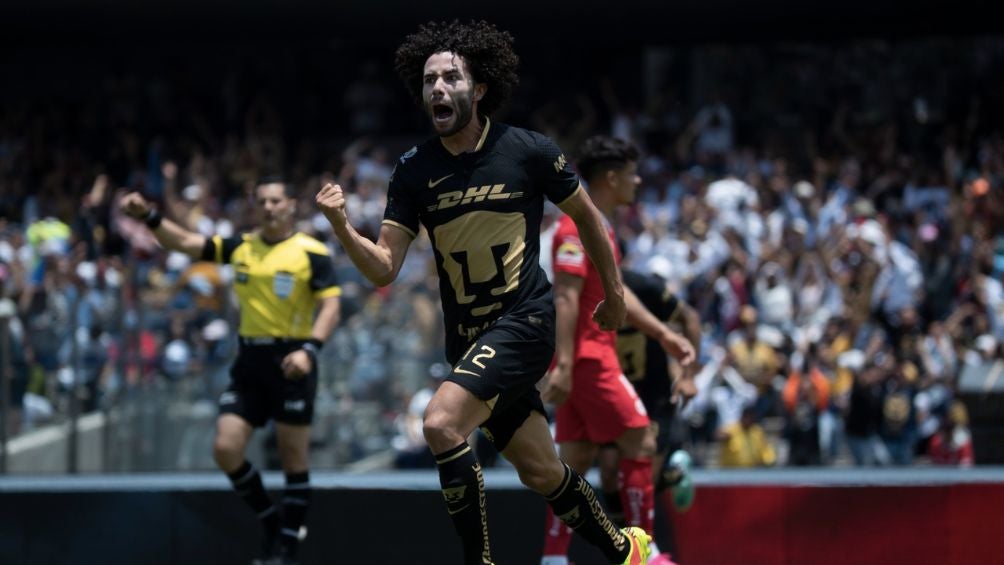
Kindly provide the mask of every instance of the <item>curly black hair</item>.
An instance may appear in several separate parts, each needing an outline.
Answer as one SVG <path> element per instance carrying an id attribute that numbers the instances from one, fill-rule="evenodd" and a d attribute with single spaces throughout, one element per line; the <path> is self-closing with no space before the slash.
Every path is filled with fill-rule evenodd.
<path id="1" fill-rule="evenodd" d="M 481 115 L 489 116 L 507 102 L 519 79 L 516 73 L 519 60 L 512 47 L 514 39 L 508 32 L 497 29 L 494 25 L 482 20 L 463 23 L 455 19 L 450 22 L 430 22 L 421 26 L 417 32 L 407 36 L 395 53 L 395 69 L 417 102 L 421 105 L 424 65 L 431 55 L 443 52 L 452 52 L 463 57 L 475 82 L 487 84 L 487 91 L 479 103 L 478 110 Z"/>
<path id="2" fill-rule="evenodd" d="M 619 138 L 597 135 L 587 139 L 580 150 L 577 162 L 577 167 L 580 175 L 587 183 L 608 170 L 618 169 L 630 162 L 637 162 L 640 157 L 640 152 L 637 146 L 631 142 Z"/>

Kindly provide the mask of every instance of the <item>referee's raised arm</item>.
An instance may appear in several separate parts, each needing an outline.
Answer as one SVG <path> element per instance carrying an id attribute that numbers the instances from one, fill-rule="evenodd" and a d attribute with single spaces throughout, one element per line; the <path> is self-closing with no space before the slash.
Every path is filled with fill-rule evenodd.
<path id="1" fill-rule="evenodd" d="M 206 244 L 206 236 L 187 230 L 176 223 L 163 217 L 157 209 L 138 192 L 133 191 L 124 196 L 120 205 L 122 212 L 133 218 L 144 222 L 150 229 L 160 245 L 165 248 L 184 253 L 196 260 L 200 257 Z"/>

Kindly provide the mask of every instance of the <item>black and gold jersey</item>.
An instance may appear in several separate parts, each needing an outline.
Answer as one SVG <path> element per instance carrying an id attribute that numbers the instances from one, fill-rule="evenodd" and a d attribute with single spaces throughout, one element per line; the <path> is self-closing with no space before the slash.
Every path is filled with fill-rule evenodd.
<path id="1" fill-rule="evenodd" d="M 579 180 L 556 145 L 549 138 L 534 132 L 488 121 L 475 151 L 453 156 L 436 137 L 402 154 L 392 176 L 384 222 L 416 236 L 420 225 L 425 226 L 435 250 L 447 335 L 447 359 L 454 363 L 469 345 L 490 324 L 504 314 L 537 311 L 553 311 L 549 282 L 539 265 L 539 231 L 545 197 L 558 204 L 573 195 L 579 186 Z"/>
<path id="2" fill-rule="evenodd" d="M 282 241 L 270 244 L 264 241 L 258 233 L 249 233 L 230 238 L 214 237 L 207 239 L 201 259 L 232 265 L 234 269 L 234 286 L 240 305 L 240 319 L 239 336 L 244 337 L 269 337 L 295 339 L 310 339 L 317 302 L 321 299 L 340 295 L 341 291 L 335 279 L 334 268 L 328 249 L 320 241 L 299 232 Z"/>
<path id="3" fill-rule="evenodd" d="M 651 339 L 635 327 L 626 326 L 617 331 L 617 349 L 623 373 L 632 383 L 650 413 L 655 413 L 657 408 L 669 401 L 672 387 L 669 377 L 669 368 L 667 354 L 656 340 Z M 634 292 L 645 307 L 659 320 L 667 321 L 673 318 L 679 306 L 679 300 L 671 290 L 666 281 L 655 275 L 645 275 L 626 270 L 622 273 L 624 284 Z"/>

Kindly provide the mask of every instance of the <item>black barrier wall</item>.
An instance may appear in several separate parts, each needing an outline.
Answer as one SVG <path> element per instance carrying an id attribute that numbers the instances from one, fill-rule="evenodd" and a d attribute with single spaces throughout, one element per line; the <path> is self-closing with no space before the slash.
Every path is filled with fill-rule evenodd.
<path id="1" fill-rule="evenodd" d="M 254 558 L 261 539 L 257 521 L 236 496 L 223 490 L 170 492 L 114 492 L 6 493 L 0 496 L 0 562 L 4 565 L 208 565 L 247 564 Z M 415 565 L 449 565 L 463 562 L 458 543 L 438 491 L 340 490 L 315 490 L 308 523 L 310 533 L 302 549 L 302 564 L 361 565 L 388 564 Z M 491 490 L 489 497 L 494 553 L 497 563 L 518 565 L 538 563 L 543 539 L 544 503 L 534 492 L 515 490 Z M 577 541 L 571 550 L 576 565 L 601 565 L 601 554 Z"/>
<path id="2" fill-rule="evenodd" d="M 996 532 L 1004 517 L 1004 467 L 953 469 L 931 467 L 902 469 L 777 469 L 766 471 L 696 470 L 697 502 L 677 524 L 681 562 L 693 565 L 858 564 L 891 565 L 902 563 L 990 564 L 985 555 L 998 555 Z M 83 475 L 74 477 L 0 477 L 0 565 L 247 565 L 255 555 L 261 540 L 258 523 L 220 473 L 180 474 Z M 374 472 L 360 474 L 320 472 L 311 475 L 315 488 L 308 523 L 310 531 L 301 556 L 303 565 L 457 565 L 462 562 L 459 544 L 444 508 L 435 472 Z M 537 565 L 543 543 L 545 504 L 539 496 L 521 486 L 514 471 L 490 468 L 486 473 L 493 551 L 497 565 Z M 574 536 L 569 558 L 577 565 L 604 565 L 603 555 Z M 264 482 L 274 497 L 282 484 L 282 475 L 267 471 Z M 923 558 L 904 561 L 894 556 L 927 552 Z M 823 559 L 813 544 L 825 545 L 830 559 Z M 819 538 L 806 542 L 815 522 L 826 525 L 810 534 Z M 931 508 L 914 517 L 909 508 Z M 595 485 L 595 471 L 586 476 Z M 662 531 L 657 511 L 656 532 Z"/>

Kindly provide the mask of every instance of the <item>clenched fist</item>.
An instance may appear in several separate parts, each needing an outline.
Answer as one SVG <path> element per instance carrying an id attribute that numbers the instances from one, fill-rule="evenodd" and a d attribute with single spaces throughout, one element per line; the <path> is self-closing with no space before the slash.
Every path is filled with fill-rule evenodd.
<path id="1" fill-rule="evenodd" d="M 132 192 L 125 195 L 122 199 L 120 206 L 122 212 L 131 217 L 137 219 L 142 219 L 149 215 L 151 207 L 141 194 L 137 192 Z"/>
<path id="2" fill-rule="evenodd" d="M 340 185 L 327 183 L 316 196 L 315 200 L 318 207 L 335 229 L 344 227 L 347 222 L 345 196 Z"/>
<path id="3" fill-rule="evenodd" d="M 592 316 L 592 320 L 604 331 L 611 331 L 619 329 L 625 320 L 627 309 L 623 296 L 612 295 L 608 295 L 605 299 L 599 302 Z"/>

